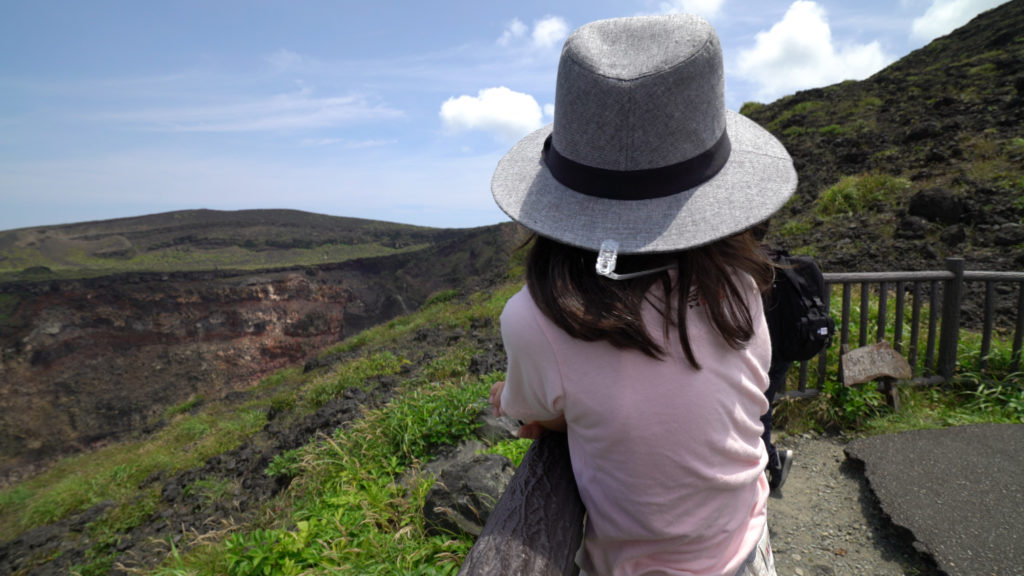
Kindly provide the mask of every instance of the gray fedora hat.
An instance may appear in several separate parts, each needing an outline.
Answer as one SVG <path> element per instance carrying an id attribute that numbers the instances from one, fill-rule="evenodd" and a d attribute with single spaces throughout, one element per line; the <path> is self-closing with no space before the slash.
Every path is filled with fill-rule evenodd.
<path id="1" fill-rule="evenodd" d="M 595 21 L 574 31 L 566 40 L 558 68 L 554 122 L 522 139 L 500 160 L 492 179 L 492 193 L 499 207 L 514 220 L 537 233 L 561 242 L 597 251 L 606 240 L 617 244 L 620 254 L 676 251 L 699 246 L 741 231 L 772 216 L 796 190 L 797 176 L 790 157 L 781 143 L 759 125 L 724 107 L 724 77 L 720 44 L 711 24 L 696 16 L 676 14 Z"/>

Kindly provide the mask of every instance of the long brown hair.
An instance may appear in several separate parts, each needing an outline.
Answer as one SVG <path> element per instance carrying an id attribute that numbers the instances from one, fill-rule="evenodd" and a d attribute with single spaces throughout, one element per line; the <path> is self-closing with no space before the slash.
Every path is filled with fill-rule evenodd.
<path id="1" fill-rule="evenodd" d="M 678 270 L 676 287 L 669 272 L 665 271 L 625 280 L 611 280 L 595 273 L 596 252 L 566 245 L 541 236 L 535 236 L 526 261 L 527 287 L 542 313 L 573 337 L 587 341 L 607 341 L 616 347 L 636 349 L 653 358 L 662 358 L 666 351 L 652 338 L 643 321 L 642 312 L 644 301 L 653 286 L 660 285 L 667 308 L 661 311 L 664 318 L 663 328 L 666 336 L 674 326 L 678 326 L 682 349 L 690 365 L 701 369 L 690 344 L 686 328 L 687 313 L 691 299 L 696 296 L 707 309 L 712 325 L 732 348 L 739 350 L 754 336 L 754 321 L 746 304 L 743 287 L 738 283 L 737 272 L 745 272 L 753 278 L 762 292 L 770 286 L 772 278 L 772 264 L 750 234 L 745 232 L 700 247 L 673 253 L 619 256 L 616 271 L 620 273 L 672 265 Z"/>

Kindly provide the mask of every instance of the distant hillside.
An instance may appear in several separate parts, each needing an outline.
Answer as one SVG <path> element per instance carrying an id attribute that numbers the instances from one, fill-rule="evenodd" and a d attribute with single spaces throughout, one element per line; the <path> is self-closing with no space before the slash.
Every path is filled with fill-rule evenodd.
<path id="1" fill-rule="evenodd" d="M 128 218 L 0 231 L 0 280 L 46 279 L 53 277 L 68 278 L 134 271 L 210 270 L 220 268 L 246 269 L 334 263 L 357 258 L 381 256 L 416 250 L 458 237 L 466 230 L 447 230 L 352 218 L 330 216 L 292 210 L 251 210 L 235 211 L 189 210 Z"/>
<path id="2" fill-rule="evenodd" d="M 429 300 L 473 293 L 507 279 L 511 253 L 523 240 L 522 230 L 511 223 L 465 230 L 442 230 L 281 210 L 222 212 L 199 210 L 106 221 L 0 232 L 0 349 L 0 487 L 6 477 L 25 474 L 55 457 L 137 432 L 169 406 L 194 398 L 217 399 L 248 388 L 269 372 L 305 360 L 327 346 L 416 309 Z"/>
<path id="3" fill-rule="evenodd" d="M 916 51 L 864 81 L 852 81 L 797 93 L 767 105 L 747 103 L 741 111 L 774 133 L 793 155 L 800 178 L 798 193 L 773 221 L 772 240 L 795 250 L 815 254 L 828 271 L 942 268 L 944 257 L 964 257 L 970 269 L 1024 269 L 1024 81 L 1024 0 L 1015 0 L 980 15 L 965 26 Z"/>

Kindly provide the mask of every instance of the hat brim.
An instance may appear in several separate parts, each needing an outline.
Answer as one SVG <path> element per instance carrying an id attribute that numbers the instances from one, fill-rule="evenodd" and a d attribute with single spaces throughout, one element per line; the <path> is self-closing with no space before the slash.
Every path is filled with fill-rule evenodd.
<path id="1" fill-rule="evenodd" d="M 499 162 L 492 179 L 492 193 L 498 206 L 514 220 L 540 235 L 568 244 L 597 251 L 604 240 L 618 241 L 620 253 L 650 253 L 676 251 L 703 245 L 734 234 L 765 220 L 784 205 L 796 189 L 797 175 L 788 152 L 776 138 L 756 123 L 737 113 L 726 109 L 726 124 L 732 148 L 729 160 L 717 175 L 701 185 L 667 197 L 644 200 L 612 200 L 585 195 L 563 185 L 553 177 L 541 159 L 543 144 L 552 129 L 551 124 L 530 134 L 517 143 Z"/>

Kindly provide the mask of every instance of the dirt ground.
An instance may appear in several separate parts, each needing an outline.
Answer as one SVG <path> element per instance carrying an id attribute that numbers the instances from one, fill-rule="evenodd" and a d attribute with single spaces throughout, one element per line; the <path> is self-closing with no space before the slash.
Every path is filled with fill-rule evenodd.
<path id="1" fill-rule="evenodd" d="M 805 434 L 794 436 L 781 435 L 774 441 L 779 448 L 794 450 L 794 463 L 785 485 L 769 499 L 769 528 L 778 576 L 843 576 L 852 575 L 879 576 L 936 576 L 941 574 L 929 557 L 919 554 L 913 545 L 913 537 L 909 532 L 894 525 L 880 508 L 858 461 L 847 459 L 843 452 L 844 440 L 828 436 Z"/>

